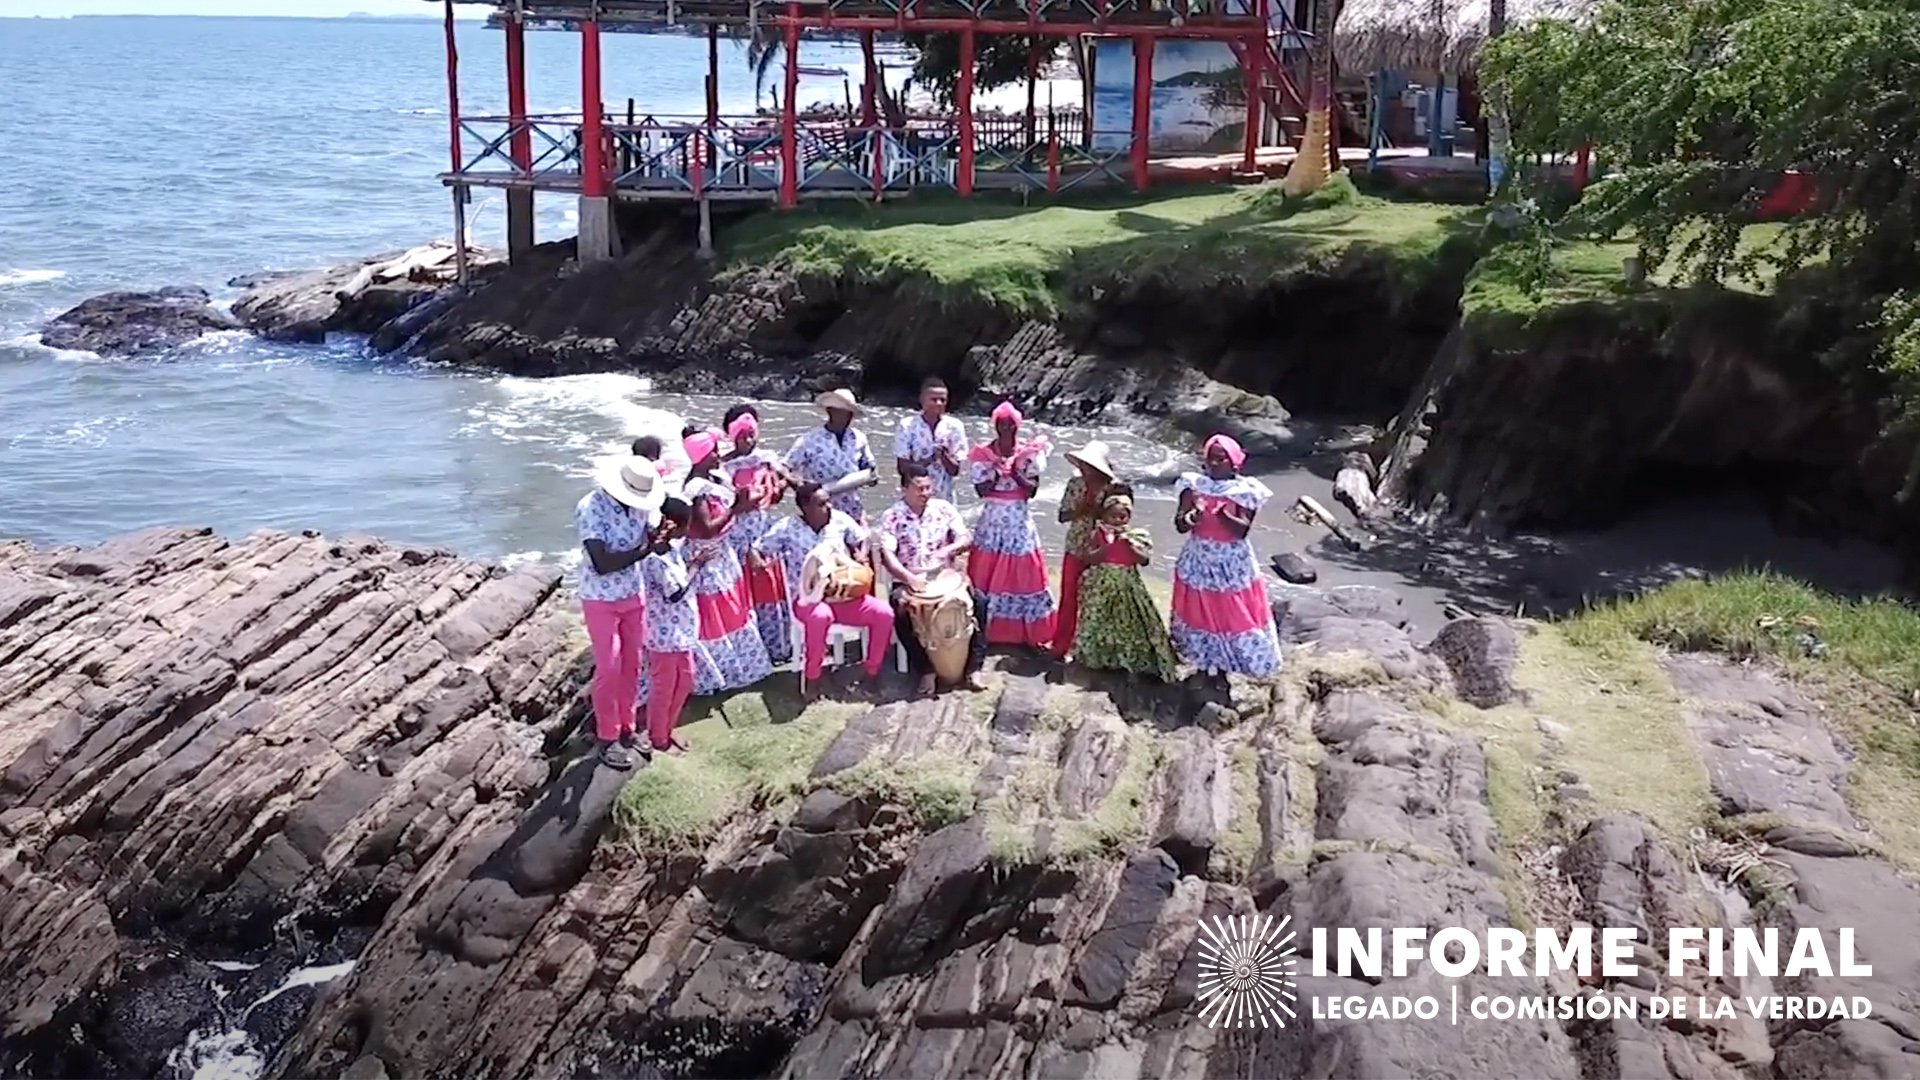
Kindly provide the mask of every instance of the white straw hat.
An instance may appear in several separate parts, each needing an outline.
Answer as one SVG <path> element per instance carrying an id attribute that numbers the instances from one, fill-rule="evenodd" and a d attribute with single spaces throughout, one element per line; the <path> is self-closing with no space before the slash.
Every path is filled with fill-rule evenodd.
<path id="1" fill-rule="evenodd" d="M 844 411 L 856 416 L 862 416 L 863 412 L 851 390 L 841 388 L 819 394 L 814 400 L 815 406 L 827 410 L 837 410 Z"/>
<path id="2" fill-rule="evenodd" d="M 659 508 L 666 497 L 665 484 L 654 462 L 640 456 L 626 456 L 603 463 L 596 471 L 596 481 L 603 490 L 617 501 L 629 507 L 650 512 Z"/>
<path id="3" fill-rule="evenodd" d="M 1116 479 L 1117 475 L 1111 463 L 1109 447 L 1105 442 L 1096 440 L 1088 443 L 1079 449 L 1068 452 L 1064 455 L 1069 462 L 1078 465 L 1084 465 L 1100 473 L 1109 479 Z"/>

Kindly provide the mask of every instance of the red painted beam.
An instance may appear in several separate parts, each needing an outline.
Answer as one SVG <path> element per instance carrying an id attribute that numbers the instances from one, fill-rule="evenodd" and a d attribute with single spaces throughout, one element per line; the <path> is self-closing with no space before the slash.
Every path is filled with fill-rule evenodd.
<path id="1" fill-rule="evenodd" d="M 782 170 L 780 200 L 782 206 L 790 209 L 798 206 L 798 172 L 800 161 L 798 153 L 797 98 L 799 67 L 799 39 L 801 23 L 798 17 L 799 7 L 798 2 L 788 2 L 785 23 L 785 76 L 784 95 L 781 108 L 781 152 Z"/>
<path id="2" fill-rule="evenodd" d="M 957 96 L 956 100 L 959 141 L 956 186 L 960 196 L 967 197 L 973 193 L 975 162 L 975 134 L 973 108 L 973 96 L 976 62 L 976 33 L 972 27 L 961 30 Z"/>
<path id="3" fill-rule="evenodd" d="M 805 28 L 902 32 L 960 32 L 971 29 L 977 33 L 998 35 L 1035 34 L 1044 36 L 1079 37 L 1095 32 L 1112 36 L 1207 40 L 1257 40 L 1262 36 L 1260 25 L 1256 19 L 1242 18 L 1218 24 L 1186 24 L 1176 29 L 1163 25 L 1143 25 L 1079 23 L 1042 23 L 1031 27 L 1022 20 L 974 20 L 950 17 L 937 18 L 852 16 L 837 16 L 829 22 L 820 16 L 775 16 L 771 21 L 778 26 L 794 25 Z"/>
<path id="4" fill-rule="evenodd" d="M 1243 171 L 1252 172 L 1257 166 L 1257 149 L 1260 145 L 1262 130 L 1262 99 L 1265 93 L 1264 80 L 1264 64 L 1267 53 L 1266 35 L 1263 31 L 1259 42 L 1250 42 L 1241 51 L 1247 96 L 1243 148 Z M 1267 0 L 1259 0 L 1258 9 L 1263 25 L 1266 21 Z"/>
<path id="5" fill-rule="evenodd" d="M 1141 192 L 1148 188 L 1150 119 L 1152 80 L 1152 64 L 1155 41 L 1151 37 L 1135 36 L 1132 42 L 1134 65 L 1132 96 L 1132 136 L 1131 157 L 1135 188 Z"/>
<path id="6" fill-rule="evenodd" d="M 525 28 L 523 22 L 516 18 L 508 22 L 505 29 L 507 90 L 509 123 L 512 131 L 510 139 L 510 152 L 515 163 L 523 171 L 530 169 L 532 164 L 531 133 L 527 126 L 527 99 L 525 53 Z"/>
<path id="7" fill-rule="evenodd" d="M 454 10 L 452 0 L 444 0 L 444 40 L 450 125 L 450 153 L 453 172 L 460 172 L 464 164 L 463 157 L 458 78 L 458 53 L 455 32 Z"/>

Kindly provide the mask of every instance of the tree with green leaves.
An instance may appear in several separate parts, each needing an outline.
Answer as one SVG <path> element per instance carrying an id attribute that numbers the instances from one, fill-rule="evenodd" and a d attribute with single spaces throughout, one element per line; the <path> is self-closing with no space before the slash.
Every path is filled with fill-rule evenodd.
<path id="1" fill-rule="evenodd" d="M 1481 75 L 1509 103 L 1515 154 L 1563 154 L 1588 143 L 1609 174 L 1586 191 L 1565 222 L 1565 227 L 1637 240 L 1649 271 L 1671 261 L 1705 284 L 1735 275 L 1780 283 L 1784 328 L 1814 319 L 1829 329 L 1815 346 L 1831 367 L 1882 397 L 1893 426 L 1920 431 L 1920 0 L 1607 0 L 1581 25 L 1544 21 L 1506 34 L 1486 48 Z M 1765 196 L 1789 170 L 1811 177 L 1817 195 L 1811 211 L 1789 222 L 1778 244 L 1742 245 L 1742 234 Z M 1904 494 L 1920 493 L 1920 455 Z"/>
<path id="2" fill-rule="evenodd" d="M 1574 213 L 1580 226 L 1608 235 L 1632 233 L 1644 248 L 1651 268 L 1674 256 L 1706 280 L 1719 280 L 1743 259 L 1739 233 L 1769 189 L 1788 170 L 1812 176 L 1821 192 L 1816 212 L 1790 225 L 1786 242 L 1769 255 L 1776 271 L 1791 271 L 1821 254 L 1863 284 L 1913 279 L 1920 207 L 1920 2 L 1912 0 L 1607 0 L 1584 25 L 1542 21 L 1506 34 L 1487 46 L 1481 78 L 1504 95 L 1512 111 L 1512 141 L 1516 154 L 1563 154 L 1588 143 L 1612 173 L 1588 191 Z"/>

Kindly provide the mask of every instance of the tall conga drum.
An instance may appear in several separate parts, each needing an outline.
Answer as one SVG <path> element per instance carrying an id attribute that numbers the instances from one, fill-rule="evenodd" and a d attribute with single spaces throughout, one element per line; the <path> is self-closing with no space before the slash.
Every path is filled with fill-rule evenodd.
<path id="1" fill-rule="evenodd" d="M 926 578 L 926 587 L 920 592 L 907 594 L 906 604 L 915 634 L 925 649 L 936 677 L 947 684 L 957 684 L 964 676 L 972 637 L 976 629 L 969 582 L 965 575 L 953 569 L 944 569 Z"/>

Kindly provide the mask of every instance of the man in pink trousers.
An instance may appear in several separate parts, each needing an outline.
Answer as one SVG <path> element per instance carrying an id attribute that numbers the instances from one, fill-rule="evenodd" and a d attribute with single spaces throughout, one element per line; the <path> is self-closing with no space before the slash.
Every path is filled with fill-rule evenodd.
<path id="1" fill-rule="evenodd" d="M 652 533 L 665 490 L 654 463 L 637 456 L 612 461 L 598 471 L 596 489 L 580 500 L 576 508 L 576 523 L 585 556 L 580 569 L 578 587 L 595 664 L 592 699 L 602 762 L 614 768 L 632 768 L 637 709 L 640 699 L 646 624 L 643 580 L 638 566 L 652 548 Z"/>
<path id="2" fill-rule="evenodd" d="M 804 627 L 802 683 L 806 696 L 813 697 L 824 666 L 827 638 L 831 626 L 836 624 L 862 628 L 867 634 L 866 672 L 869 678 L 878 677 L 892 642 L 893 616 L 887 604 L 872 595 L 844 603 L 808 602 L 797 595 L 808 555 L 824 544 L 836 544 L 856 559 L 867 543 L 867 530 L 846 513 L 833 506 L 819 484 L 803 483 L 794 489 L 800 516 L 781 520 L 753 545 L 753 559 L 780 559 L 795 597 L 792 607 L 794 618 Z"/>

